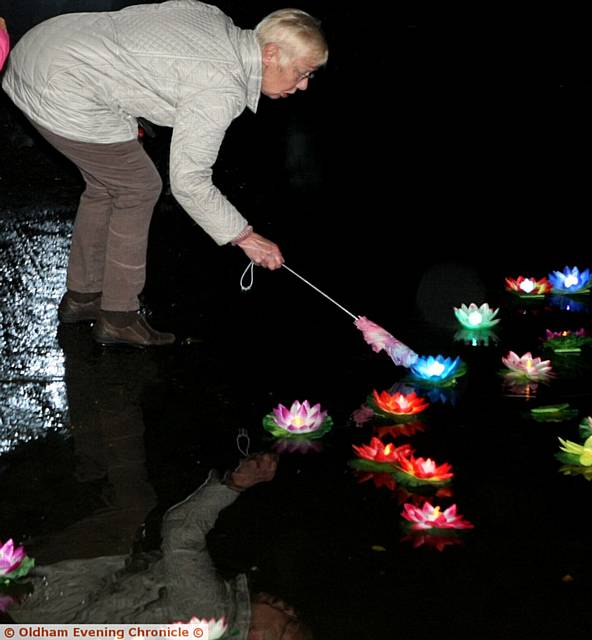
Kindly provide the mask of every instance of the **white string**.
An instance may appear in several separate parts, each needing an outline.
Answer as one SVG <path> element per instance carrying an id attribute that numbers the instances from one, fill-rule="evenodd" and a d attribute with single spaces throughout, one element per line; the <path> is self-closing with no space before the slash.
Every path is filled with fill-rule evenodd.
<path id="1" fill-rule="evenodd" d="M 249 456 L 250 442 L 250 438 L 246 429 L 240 428 L 236 440 L 236 444 L 239 451 L 245 458 Z M 242 438 L 246 440 L 246 447 L 244 448 L 242 447 L 241 442 Z"/>
<path id="2" fill-rule="evenodd" d="M 254 282 L 254 262 L 250 261 L 243 273 L 240 280 L 240 287 L 243 292 L 249 291 L 252 287 Z M 250 282 L 245 286 L 243 282 L 249 271 L 250 271 Z"/>
<path id="3" fill-rule="evenodd" d="M 291 273 L 300 279 L 330 301 L 344 311 L 349 315 L 357 321 L 358 317 L 337 302 L 296 272 L 285 264 L 281 266 L 286 269 Z"/>

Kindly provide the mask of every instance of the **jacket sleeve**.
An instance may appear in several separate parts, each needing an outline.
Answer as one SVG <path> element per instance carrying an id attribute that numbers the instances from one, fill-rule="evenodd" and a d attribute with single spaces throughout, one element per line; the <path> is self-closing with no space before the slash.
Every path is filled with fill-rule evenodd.
<path id="1" fill-rule="evenodd" d="M 176 199 L 197 224 L 220 245 L 230 242 L 247 226 L 247 221 L 212 182 L 212 168 L 217 158 L 221 144 L 227 129 L 233 120 L 242 110 L 239 99 L 235 95 L 221 91 L 204 95 L 200 95 L 178 106 L 172 137 L 170 156 L 170 168 L 171 190 Z"/>
<path id="2" fill-rule="evenodd" d="M 169 601 L 173 603 L 175 612 L 180 620 L 186 621 L 193 617 L 221 617 L 227 613 L 229 586 L 219 575 L 207 550 L 206 534 L 212 529 L 221 510 L 235 501 L 238 496 L 237 492 L 222 484 L 212 472 L 206 482 L 182 502 L 174 506 L 165 514 L 162 532 L 162 547 L 165 576 Z"/>

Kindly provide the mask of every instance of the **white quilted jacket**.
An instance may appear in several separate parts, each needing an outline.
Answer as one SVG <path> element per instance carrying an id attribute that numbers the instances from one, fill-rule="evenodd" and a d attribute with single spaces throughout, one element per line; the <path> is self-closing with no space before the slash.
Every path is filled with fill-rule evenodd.
<path id="1" fill-rule="evenodd" d="M 220 245 L 235 239 L 248 222 L 212 183 L 212 169 L 227 127 L 247 107 L 256 112 L 261 86 L 261 53 L 253 31 L 239 29 L 218 8 L 193 0 L 172 0 L 164 3 L 134 6 L 115 12 L 66 14 L 49 20 L 35 27 L 22 38 L 11 53 L 3 84 L 4 90 L 29 118 L 49 130 L 68 139 L 94 143 L 124 142 L 137 137 L 136 117 L 144 117 L 155 124 L 173 127 L 170 155 L 171 191 L 189 215 Z"/>

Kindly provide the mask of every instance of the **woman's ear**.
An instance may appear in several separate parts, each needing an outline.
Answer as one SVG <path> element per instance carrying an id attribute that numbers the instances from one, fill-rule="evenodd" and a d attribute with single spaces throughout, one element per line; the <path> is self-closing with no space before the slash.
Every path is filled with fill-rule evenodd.
<path id="1" fill-rule="evenodd" d="M 263 46 L 263 50 L 262 61 L 265 66 L 269 66 L 273 62 L 278 60 L 279 54 L 279 46 L 275 43 L 269 43 Z"/>

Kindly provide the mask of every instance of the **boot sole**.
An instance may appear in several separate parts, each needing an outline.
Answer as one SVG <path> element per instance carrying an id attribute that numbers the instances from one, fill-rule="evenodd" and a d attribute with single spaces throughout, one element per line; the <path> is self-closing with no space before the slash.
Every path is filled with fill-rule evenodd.
<path id="1" fill-rule="evenodd" d="M 83 316 L 77 315 L 62 315 L 58 314 L 58 319 L 60 323 L 67 324 L 73 324 L 85 322 L 92 322 L 97 320 L 97 315 L 87 315 Z"/>

